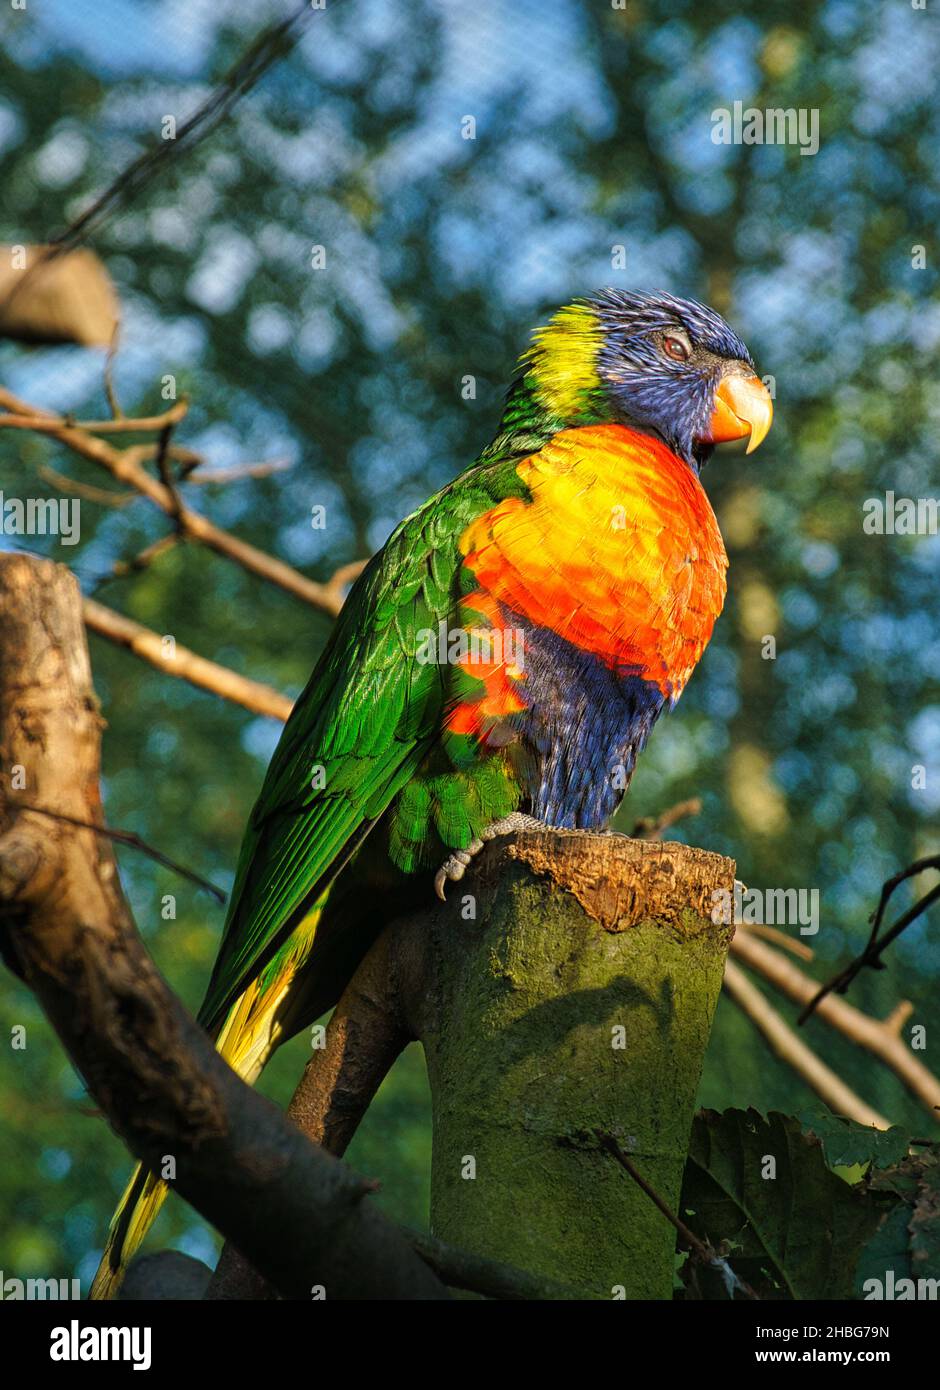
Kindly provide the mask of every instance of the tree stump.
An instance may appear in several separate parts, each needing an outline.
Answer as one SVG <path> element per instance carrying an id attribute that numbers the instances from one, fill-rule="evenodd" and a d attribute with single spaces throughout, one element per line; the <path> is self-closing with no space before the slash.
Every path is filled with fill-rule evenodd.
<path id="1" fill-rule="evenodd" d="M 409 926 L 410 948 L 421 951 L 420 987 L 412 992 L 412 1022 L 427 1054 L 433 1105 L 431 1233 L 451 1245 L 607 1296 L 668 1300 L 672 1295 L 675 1231 L 647 1196 L 601 1145 L 598 1135 L 612 1135 L 650 1185 L 677 1212 L 696 1093 L 732 930 L 711 920 L 714 890 L 733 888 L 734 861 L 676 843 L 647 843 L 616 835 L 553 832 L 521 835 L 491 851 L 444 908 Z"/>

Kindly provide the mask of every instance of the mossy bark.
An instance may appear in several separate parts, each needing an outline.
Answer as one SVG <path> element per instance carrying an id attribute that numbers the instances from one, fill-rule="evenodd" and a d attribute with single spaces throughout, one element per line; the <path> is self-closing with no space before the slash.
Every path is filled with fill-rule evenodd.
<path id="1" fill-rule="evenodd" d="M 614 836 L 555 832 L 523 835 L 487 854 L 480 869 L 452 891 L 448 908 L 421 923 L 422 989 L 417 1030 L 426 1050 L 433 1101 L 432 1232 L 448 1243 L 611 1298 L 621 1288 L 628 1299 L 669 1299 L 672 1293 L 675 1231 L 635 1182 L 599 1144 L 598 1133 L 611 1134 L 673 1211 L 677 1209 L 696 1093 L 731 932 L 711 921 L 712 892 L 733 887 L 733 861 L 679 844 L 651 844 Z"/>

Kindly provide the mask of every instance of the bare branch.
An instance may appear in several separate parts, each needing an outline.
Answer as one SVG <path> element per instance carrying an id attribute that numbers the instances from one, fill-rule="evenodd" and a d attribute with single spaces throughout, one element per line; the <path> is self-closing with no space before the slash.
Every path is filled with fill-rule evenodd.
<path id="1" fill-rule="evenodd" d="M 115 323 L 104 366 L 103 383 L 105 396 L 112 414 L 112 418 L 116 420 L 123 418 L 124 413 L 119 403 L 114 385 L 113 374 L 114 365 L 118 349 L 120 330 L 120 323 Z"/>
<path id="2" fill-rule="evenodd" d="M 222 80 L 202 105 L 179 127 L 174 142 L 159 142 L 132 162 L 109 186 L 52 244 L 52 249 L 59 252 L 80 243 L 93 226 L 97 226 L 112 209 L 129 202 L 171 158 L 175 160 L 191 150 L 224 120 L 238 100 L 253 88 L 270 66 L 284 56 L 298 40 L 311 17 L 311 6 L 305 2 L 286 17 L 267 26 L 228 70 Z"/>
<path id="3" fill-rule="evenodd" d="M 205 459 L 201 454 L 187 447 L 171 444 L 167 450 L 167 457 L 180 465 L 179 470 L 179 481 L 188 481 L 191 473 L 204 465 Z M 159 453 L 159 444 L 154 442 L 145 442 L 124 447 L 124 458 L 138 464 L 153 461 Z"/>
<path id="4" fill-rule="evenodd" d="M 272 687 L 242 676 L 221 665 L 201 657 L 178 643 L 174 643 L 171 656 L 159 634 L 92 599 L 84 599 L 83 614 L 86 625 L 90 630 L 127 649 L 164 673 L 183 679 L 199 688 L 220 696 L 257 714 L 285 721 L 291 713 L 292 701 Z"/>
<path id="5" fill-rule="evenodd" d="M 248 478 L 256 479 L 267 477 L 287 470 L 293 465 L 291 460 L 281 458 L 249 463 L 211 470 L 195 470 L 186 474 L 186 481 L 193 485 L 223 485 Z"/>
<path id="6" fill-rule="evenodd" d="M 172 505 L 172 516 L 177 536 L 183 538 L 186 533 L 185 523 L 183 519 L 183 503 L 172 472 L 168 455 L 174 424 L 168 424 L 161 430 L 157 448 L 156 464 L 158 474 L 171 499 Z"/>
<path id="7" fill-rule="evenodd" d="M 362 559 L 341 565 L 331 576 L 324 587 L 325 591 L 331 595 L 332 600 L 337 604 L 337 613 L 345 600 L 345 589 L 359 577 L 369 563 L 369 559 Z"/>
<path id="8" fill-rule="evenodd" d="M 637 821 L 630 833 L 631 838 L 652 841 L 660 840 L 664 831 L 684 818 L 700 814 L 702 804 L 700 798 L 691 798 L 675 805 L 663 812 L 657 817 L 644 817 Z"/>
<path id="9" fill-rule="evenodd" d="M 872 1053 L 892 1069 L 935 1119 L 940 1111 L 940 1081 L 913 1053 L 899 1035 L 900 1028 L 910 1013 L 912 1005 L 903 1000 L 883 1022 L 869 1016 L 839 997 L 830 995 L 820 1001 L 816 1011 L 819 1017 L 852 1041 Z M 805 1005 L 818 994 L 818 982 L 771 948 L 756 940 L 749 933 L 738 930 L 733 940 L 731 952 L 797 1004 Z"/>
<path id="10" fill-rule="evenodd" d="M 510 1301 L 528 1300 L 579 1301 L 594 1299 L 594 1294 L 464 1250 L 459 1250 L 431 1236 L 409 1231 L 407 1235 L 416 1251 L 437 1274 L 447 1286 L 477 1293 L 488 1298 Z"/>
<path id="11" fill-rule="evenodd" d="M 890 1122 L 860 1097 L 808 1047 L 734 962 L 729 960 L 725 967 L 724 984 L 731 997 L 767 1040 L 775 1054 L 795 1071 L 837 1115 L 842 1115 L 861 1124 L 884 1130 L 890 1127 Z"/>
<path id="12" fill-rule="evenodd" d="M 110 572 L 99 577 L 93 587 L 93 592 L 98 592 L 101 588 L 117 579 L 146 570 L 161 556 L 176 546 L 182 539 L 177 531 L 160 538 L 128 560 L 116 561 Z"/>
<path id="13" fill-rule="evenodd" d="M 718 1255 L 714 1248 L 701 1240 L 670 1208 L 661 1196 L 643 1176 L 620 1146 L 612 1134 L 597 1130 L 596 1134 L 602 1148 L 613 1156 L 668 1221 L 673 1225 L 682 1241 L 702 1264 L 729 1274 L 735 1286 L 750 1300 L 759 1301 L 758 1296 L 751 1286 L 737 1276 L 724 1258 Z"/>
<path id="14" fill-rule="evenodd" d="M 761 923 L 740 924 L 741 930 L 762 938 L 784 950 L 808 962 L 813 960 L 814 956 L 813 950 L 803 942 L 774 927 Z"/>
<path id="15" fill-rule="evenodd" d="M 7 812 L 17 813 L 25 811 L 52 819 L 75 827 L 87 829 L 114 842 L 136 849 L 163 866 L 208 892 L 222 905 L 226 902 L 226 893 L 214 884 L 168 856 L 145 840 L 135 832 L 117 829 L 101 824 L 82 819 L 38 805 L 17 796 L 8 797 L 0 792 L 0 803 Z"/>
<path id="16" fill-rule="evenodd" d="M 157 416 L 132 418 L 123 416 L 116 419 L 97 421 L 78 421 L 67 415 L 59 416 L 49 412 L 35 410 L 21 402 L 4 390 L 0 390 L 0 402 L 8 405 L 11 413 L 0 415 L 0 428 L 17 428 L 43 433 L 56 433 L 63 429 L 74 429 L 93 434 L 146 433 L 164 429 L 177 423 L 184 417 L 188 409 L 188 403 L 184 397 L 165 413 Z"/>
<path id="17" fill-rule="evenodd" d="M 332 579 L 325 585 L 312 581 L 292 567 L 216 526 L 199 513 L 180 505 L 165 483 L 152 477 L 141 465 L 133 451 L 116 449 L 105 440 L 77 426 L 60 422 L 61 418 L 40 412 L 20 401 L 7 390 L 0 388 L 0 405 L 5 405 L 10 414 L 0 418 L 0 423 L 13 419 L 32 422 L 24 427 L 36 428 L 107 470 L 115 479 L 145 496 L 178 524 L 183 533 L 312 606 L 335 617 L 343 605 L 342 587 Z M 155 419 L 161 429 L 167 422 L 168 416 L 151 417 L 151 425 Z M 114 423 L 127 427 L 131 422 L 122 420 Z"/>
<path id="18" fill-rule="evenodd" d="M 38 469 L 38 473 L 41 478 L 61 492 L 77 496 L 94 504 L 118 508 L 123 508 L 136 499 L 136 494 L 132 492 L 115 492 L 85 483 L 61 473 L 47 465 L 41 465 Z"/>

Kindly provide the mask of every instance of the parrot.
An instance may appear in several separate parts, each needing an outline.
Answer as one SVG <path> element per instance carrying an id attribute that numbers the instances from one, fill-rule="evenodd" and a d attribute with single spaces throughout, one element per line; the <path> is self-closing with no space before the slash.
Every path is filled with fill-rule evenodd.
<path id="1" fill-rule="evenodd" d="M 245 830 L 218 953 L 199 1018 L 226 1062 L 252 1085 L 276 1048 L 333 1008 L 368 949 L 388 923 L 461 880 L 488 839 L 532 826 L 597 831 L 608 829 L 658 717 L 676 704 L 709 640 L 725 599 L 728 560 L 717 520 L 699 476 L 717 444 L 744 438 L 751 453 L 772 427 L 773 399 L 742 339 L 712 307 L 673 294 L 608 288 L 562 306 L 535 332 L 517 367 L 494 438 L 472 463 L 400 524 L 353 585 L 308 683 L 287 721 Z M 112 1298 L 165 1197 L 168 1183 L 139 1165 L 114 1215 L 91 1297 Z"/>

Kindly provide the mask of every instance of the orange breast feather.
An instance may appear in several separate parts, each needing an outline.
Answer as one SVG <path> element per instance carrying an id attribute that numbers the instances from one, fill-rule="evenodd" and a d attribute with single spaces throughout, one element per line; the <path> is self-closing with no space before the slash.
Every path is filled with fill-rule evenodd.
<path id="1" fill-rule="evenodd" d="M 611 665 L 653 681 L 666 697 L 680 694 L 708 641 L 725 598 L 727 557 L 713 510 L 697 476 L 663 444 L 643 434 L 614 424 L 560 431 L 540 452 L 521 461 L 517 471 L 532 493 L 532 501 L 510 497 L 479 517 L 463 534 L 461 548 L 481 590 L 504 607 L 556 633 Z"/>

